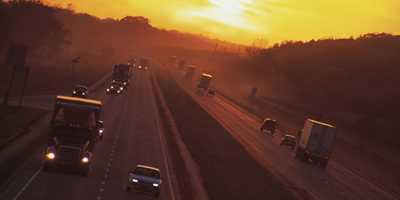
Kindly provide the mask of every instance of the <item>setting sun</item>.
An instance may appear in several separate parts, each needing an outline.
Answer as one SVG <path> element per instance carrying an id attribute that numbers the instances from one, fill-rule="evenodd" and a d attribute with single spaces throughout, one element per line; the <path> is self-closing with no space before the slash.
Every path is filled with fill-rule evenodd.
<path id="1" fill-rule="evenodd" d="M 221 23 L 227 26 L 230 26 L 238 28 L 250 30 L 254 30 L 256 26 L 252 26 L 251 21 L 246 18 L 246 13 L 249 8 L 247 6 L 253 2 L 253 0 L 209 0 L 210 3 L 209 7 L 194 9 L 196 10 L 189 10 L 188 13 L 189 16 L 194 16 L 204 18 Z"/>

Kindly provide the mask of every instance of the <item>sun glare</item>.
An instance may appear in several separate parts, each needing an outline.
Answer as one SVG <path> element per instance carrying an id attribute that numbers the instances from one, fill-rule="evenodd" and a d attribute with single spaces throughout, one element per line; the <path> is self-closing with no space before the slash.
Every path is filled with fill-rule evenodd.
<path id="1" fill-rule="evenodd" d="M 209 6 L 202 8 L 195 9 L 189 12 L 189 15 L 203 18 L 236 28 L 250 30 L 254 29 L 255 27 L 251 25 L 250 21 L 247 19 L 246 14 L 249 10 L 249 5 L 255 0 L 209 0 Z"/>

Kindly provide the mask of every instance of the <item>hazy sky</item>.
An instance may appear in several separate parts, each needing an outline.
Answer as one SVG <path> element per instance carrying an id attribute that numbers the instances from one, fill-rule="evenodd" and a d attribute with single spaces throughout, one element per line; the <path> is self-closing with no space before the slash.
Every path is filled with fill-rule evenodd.
<path id="1" fill-rule="evenodd" d="M 106 17 L 121 18 L 127 15 L 135 16 L 140 15 L 148 17 L 154 26 L 170 29 L 177 29 L 181 31 L 196 33 L 231 41 L 243 43 L 251 43 L 257 39 L 262 39 L 271 43 L 286 40 L 307 40 L 316 38 L 356 36 L 367 32 L 386 32 L 400 34 L 400 0 L 269 0 L 78 0 L 46 0 L 52 3 L 64 6 L 71 3 L 77 12 L 86 12 L 102 18 Z"/>

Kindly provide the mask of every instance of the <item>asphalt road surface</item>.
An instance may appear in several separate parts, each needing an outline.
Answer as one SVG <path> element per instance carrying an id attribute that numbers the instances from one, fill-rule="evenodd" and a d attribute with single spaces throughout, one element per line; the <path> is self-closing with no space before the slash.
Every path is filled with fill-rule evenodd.
<path id="1" fill-rule="evenodd" d="M 261 124 L 260 119 L 241 108 L 222 96 L 218 95 L 212 97 L 197 94 L 194 85 L 186 83 L 184 87 L 187 92 L 208 112 L 221 124 L 225 127 L 234 138 L 248 151 L 251 156 L 267 169 L 271 171 L 290 187 L 302 193 L 304 191 L 315 199 L 327 200 L 348 199 L 378 200 L 395 199 L 399 198 L 396 194 L 388 193 L 383 187 L 370 182 L 362 177 L 358 176 L 357 173 L 333 161 L 329 162 L 327 169 L 324 170 L 312 165 L 295 159 L 292 151 L 288 148 L 279 145 L 281 133 L 276 134 L 274 137 L 258 131 Z"/>
<path id="2" fill-rule="evenodd" d="M 105 88 L 97 90 L 91 97 L 102 100 L 104 104 L 102 118 L 105 123 L 106 132 L 103 140 L 96 144 L 91 172 L 88 177 L 81 176 L 69 173 L 49 172 L 42 171 L 40 163 L 40 150 L 35 155 L 13 176 L 17 177 L 9 185 L 6 194 L 3 198 L 7 199 L 30 200 L 51 200 L 55 199 L 64 200 L 111 199 L 115 200 L 132 199 L 150 199 L 151 196 L 133 192 L 127 192 L 123 189 L 127 182 L 127 172 L 139 163 L 160 168 L 163 182 L 159 199 L 170 200 L 176 200 L 176 191 L 174 186 L 173 173 L 169 164 L 168 151 L 162 133 L 161 125 L 150 81 L 150 73 L 144 72 L 136 72 L 131 80 L 129 88 L 121 96 L 105 96 Z M 39 101 L 42 107 L 48 105 L 43 101 Z M 37 97 L 41 99 L 52 99 L 45 97 Z M 34 104 L 29 102 L 29 97 L 26 104 Z M 40 123 L 48 123 L 47 120 Z"/>

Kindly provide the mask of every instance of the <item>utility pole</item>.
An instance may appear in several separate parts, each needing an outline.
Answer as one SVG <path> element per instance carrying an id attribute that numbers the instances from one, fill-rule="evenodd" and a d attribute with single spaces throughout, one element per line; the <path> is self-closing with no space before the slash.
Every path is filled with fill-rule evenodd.
<path id="1" fill-rule="evenodd" d="M 13 86 L 13 83 L 15 78 L 16 68 L 17 68 L 16 65 L 13 65 L 12 70 L 11 77 L 8 87 L 7 87 L 3 101 L 3 105 L 6 105 L 7 107 L 8 103 L 9 97 L 11 90 Z"/>
<path id="2" fill-rule="evenodd" d="M 22 104 L 23 98 L 25 96 L 25 92 L 28 80 L 29 79 L 30 69 L 28 66 L 25 70 L 25 74 L 23 86 L 22 93 L 20 96 L 19 101 L 19 105 L 21 108 Z"/>
<path id="3" fill-rule="evenodd" d="M 24 69 L 25 65 L 25 62 L 27 54 L 27 47 L 24 45 L 12 45 L 8 50 L 6 60 L 6 64 L 13 67 L 12 68 L 12 69 L 10 81 L 4 97 L 3 102 L 4 105 L 8 105 L 9 96 L 12 89 L 15 77 L 16 72 L 18 68 Z"/>
<path id="4" fill-rule="evenodd" d="M 79 63 L 80 61 L 80 57 L 75 57 L 77 58 L 72 59 L 71 70 L 71 77 L 72 81 L 71 81 L 73 85 L 72 86 L 73 88 L 76 83 L 75 75 L 76 77 L 75 70 L 75 65 Z"/>

